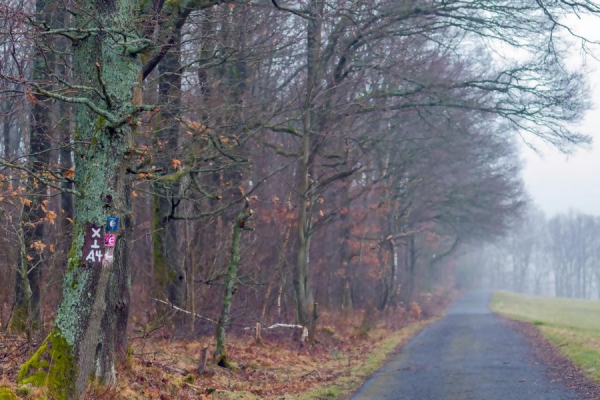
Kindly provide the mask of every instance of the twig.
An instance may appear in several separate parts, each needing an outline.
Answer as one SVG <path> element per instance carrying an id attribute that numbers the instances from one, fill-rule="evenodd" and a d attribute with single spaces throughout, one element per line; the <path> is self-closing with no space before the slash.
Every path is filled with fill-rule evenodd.
<path id="1" fill-rule="evenodd" d="M 102 67 L 100 63 L 96 61 L 97 74 L 98 80 L 101 86 L 103 95 L 104 98 L 109 110 L 113 108 L 112 102 L 108 93 L 107 89 L 106 84 L 102 77 Z"/>
<path id="2" fill-rule="evenodd" d="M 182 374 L 180 375 L 186 376 L 191 374 L 189 371 L 180 369 L 178 368 L 163 364 L 155 362 L 150 363 L 155 366 L 159 367 L 173 373 Z"/>
<path id="3" fill-rule="evenodd" d="M 154 332 L 164 327 L 164 324 L 150 330 L 150 331 L 144 333 L 143 335 L 131 338 L 130 340 L 140 339 L 143 338 L 143 339 L 147 338 Z"/>
<path id="4" fill-rule="evenodd" d="M 276 9 L 283 11 L 289 12 L 304 19 L 305 19 L 313 21 L 317 20 L 313 16 L 306 12 L 282 6 L 280 6 L 276 0 L 272 0 L 272 2 Z"/>
<path id="5" fill-rule="evenodd" d="M 303 379 L 308 377 L 314 374 L 316 374 L 320 379 L 320 373 L 316 370 L 314 370 L 300 377 L 300 379 Z"/>
<path id="6" fill-rule="evenodd" d="M 272 329 L 281 327 L 284 328 L 295 328 L 300 329 L 305 328 L 301 325 L 289 324 L 279 323 L 275 323 L 277 324 L 271 325 L 272 326 L 261 328 L 264 329 Z M 254 327 L 245 327 L 244 330 L 256 329 Z"/>
<path id="7" fill-rule="evenodd" d="M 207 390 L 206 389 L 199 386 L 194 385 L 184 381 L 183 384 L 184 384 L 188 386 L 193 389 L 205 391 L 203 390 Z"/>
<path id="8" fill-rule="evenodd" d="M 187 314 L 192 315 L 210 322 L 216 324 L 216 321 L 213 320 L 207 317 L 202 316 L 200 315 L 178 307 L 169 302 L 162 300 L 154 298 L 150 298 L 152 299 L 162 304 L 163 304 L 167 305 L 176 310 Z"/>

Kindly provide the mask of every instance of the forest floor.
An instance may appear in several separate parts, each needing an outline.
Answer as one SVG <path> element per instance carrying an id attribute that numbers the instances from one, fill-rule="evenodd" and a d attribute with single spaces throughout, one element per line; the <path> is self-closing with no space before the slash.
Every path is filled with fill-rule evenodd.
<path id="1" fill-rule="evenodd" d="M 360 386 L 364 380 L 382 366 L 388 356 L 405 343 L 424 327 L 441 316 L 455 295 L 444 295 L 423 297 L 406 310 L 399 309 L 383 313 L 358 311 L 344 318 L 323 313 L 320 317 L 315 346 L 309 347 L 294 339 L 290 329 L 281 329 L 277 332 L 264 330 L 258 343 L 253 329 L 233 333 L 228 336 L 228 353 L 232 363 L 231 370 L 211 365 L 210 360 L 205 371 L 199 374 L 197 370 L 203 349 L 214 350 L 214 338 L 203 337 L 192 340 L 173 339 L 173 335 L 158 331 L 147 337 L 130 337 L 130 353 L 126 361 L 118 367 L 118 387 L 110 389 L 101 387 L 91 388 L 85 399 L 275 399 L 345 399 Z M 41 343 L 43 337 L 27 342 L 25 337 L 0 333 L 0 387 L 11 387 L 24 399 L 38 399 L 44 392 L 34 388 L 16 388 L 15 383 L 19 367 Z"/>

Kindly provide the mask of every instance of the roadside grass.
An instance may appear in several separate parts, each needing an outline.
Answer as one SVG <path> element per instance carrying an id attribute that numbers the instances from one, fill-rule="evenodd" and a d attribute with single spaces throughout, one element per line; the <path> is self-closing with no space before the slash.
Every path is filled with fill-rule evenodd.
<path id="1" fill-rule="evenodd" d="M 398 331 L 393 332 L 384 339 L 377 342 L 370 351 L 369 355 L 365 358 L 361 359 L 359 351 L 352 355 L 342 357 L 338 361 L 340 366 L 346 364 L 351 367 L 345 369 L 344 376 L 338 378 L 335 382 L 336 383 L 318 387 L 310 392 L 300 394 L 291 398 L 300 400 L 319 399 L 336 399 L 347 396 L 359 388 L 365 379 L 380 369 L 391 354 L 399 347 L 403 345 L 427 325 L 439 319 L 438 317 L 424 321 L 416 322 Z M 325 364 L 325 368 L 334 368 L 337 366 Z"/>
<path id="2" fill-rule="evenodd" d="M 536 326 L 545 337 L 590 378 L 596 381 L 600 381 L 600 302 L 596 301 L 521 295 L 507 292 L 495 292 L 491 300 L 490 309 L 506 317 L 527 322 Z"/>

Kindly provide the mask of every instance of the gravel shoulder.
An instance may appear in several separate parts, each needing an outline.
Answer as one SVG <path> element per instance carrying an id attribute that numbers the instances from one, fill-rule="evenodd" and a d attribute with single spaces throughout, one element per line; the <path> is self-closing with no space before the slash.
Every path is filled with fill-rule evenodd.
<path id="1" fill-rule="evenodd" d="M 445 317 L 419 334 L 361 387 L 351 399 L 480 400 L 583 400 L 600 399 L 600 391 L 581 374 L 570 362 L 566 360 L 530 325 L 505 319 L 490 312 L 488 308 L 490 292 L 472 292 L 464 295 L 453 304 Z"/>

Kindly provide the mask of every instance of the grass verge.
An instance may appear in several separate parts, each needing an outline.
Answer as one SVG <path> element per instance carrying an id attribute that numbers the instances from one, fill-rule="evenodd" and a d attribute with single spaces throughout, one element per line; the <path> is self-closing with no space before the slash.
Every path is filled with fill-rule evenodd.
<path id="1" fill-rule="evenodd" d="M 544 336 L 591 379 L 600 383 L 600 302 L 596 301 L 520 295 L 507 292 L 495 292 L 491 300 L 490 309 L 506 317 L 530 323 L 537 327 Z"/>
<path id="2" fill-rule="evenodd" d="M 416 322 L 396 332 L 394 332 L 374 346 L 369 354 L 363 362 L 346 369 L 344 376 L 339 377 L 334 383 L 317 388 L 309 392 L 300 394 L 291 398 L 300 400 L 319 399 L 337 399 L 346 397 L 358 389 L 365 379 L 380 369 L 391 354 L 399 347 L 403 345 L 426 326 L 440 318 L 435 318 L 425 321 Z M 342 357 L 340 362 L 350 364 L 352 361 L 353 355 Z M 359 355 L 354 355 L 357 359 Z"/>

